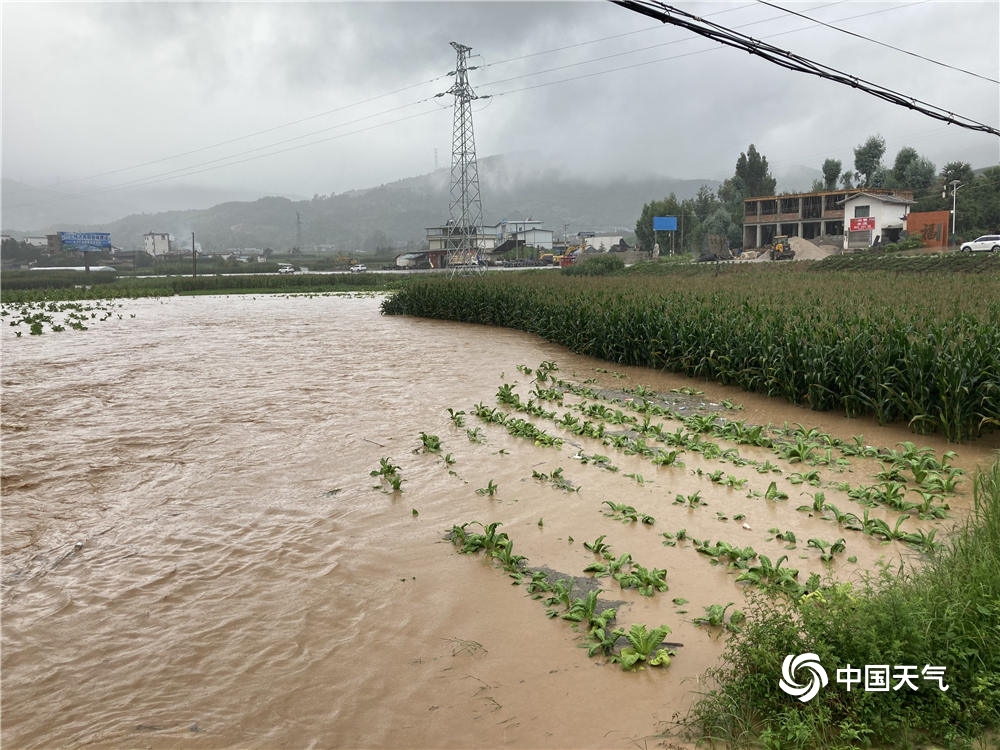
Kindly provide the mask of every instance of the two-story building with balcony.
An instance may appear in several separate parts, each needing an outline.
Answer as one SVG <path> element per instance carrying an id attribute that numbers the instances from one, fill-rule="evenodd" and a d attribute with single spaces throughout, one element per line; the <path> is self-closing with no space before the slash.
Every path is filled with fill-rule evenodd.
<path id="1" fill-rule="evenodd" d="M 860 243 L 860 235 L 849 236 L 852 231 L 851 219 L 861 218 L 866 206 L 870 216 L 878 219 L 877 228 L 882 232 L 868 235 L 868 245 L 877 235 L 883 243 L 896 240 L 904 226 L 904 218 L 913 196 L 912 191 L 892 189 L 868 188 L 802 193 L 749 198 L 744 201 L 743 249 L 759 249 L 771 244 L 775 236 L 786 235 L 812 240 L 822 237 L 841 238 L 845 248 Z M 866 232 L 875 231 L 866 227 L 873 222 L 863 222 Z M 854 221 L 856 227 L 862 225 Z"/>

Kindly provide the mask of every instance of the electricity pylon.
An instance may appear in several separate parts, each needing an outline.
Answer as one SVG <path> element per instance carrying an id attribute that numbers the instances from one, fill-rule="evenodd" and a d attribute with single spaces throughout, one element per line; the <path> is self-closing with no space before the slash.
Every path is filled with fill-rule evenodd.
<path id="1" fill-rule="evenodd" d="M 469 83 L 467 73 L 477 68 L 466 66 L 472 48 L 456 42 L 450 42 L 457 53 L 457 60 L 454 85 L 446 92 L 454 95 L 451 182 L 448 229 L 446 244 L 448 251 L 448 265 L 453 273 L 484 272 L 485 266 L 480 263 L 482 252 L 479 242 L 483 221 L 483 214 L 474 137 L 471 102 L 482 97 L 477 96 Z"/>

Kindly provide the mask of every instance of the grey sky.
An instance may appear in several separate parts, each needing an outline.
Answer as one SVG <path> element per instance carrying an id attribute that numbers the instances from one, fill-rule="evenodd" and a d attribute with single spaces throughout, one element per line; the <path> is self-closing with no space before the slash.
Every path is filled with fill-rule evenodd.
<path id="1" fill-rule="evenodd" d="M 671 177 L 721 179 L 732 174 L 738 154 L 754 142 L 778 174 L 835 157 L 852 167 L 854 147 L 876 132 L 886 138 L 888 162 L 902 146 L 912 146 L 940 167 L 958 159 L 979 167 L 1000 163 L 1000 138 L 951 126 L 831 82 L 795 73 L 605 2 L 302 3 L 3 3 L 3 176 L 40 186 L 57 186 L 66 192 L 129 183 L 186 184 L 305 196 L 363 188 L 427 172 L 450 164 L 452 97 L 433 97 L 450 86 L 455 57 L 450 40 L 470 45 L 476 55 L 470 80 L 477 93 L 494 97 L 477 103 L 474 115 L 478 155 L 530 152 L 539 163 L 590 176 L 653 173 Z M 676 4 L 684 9 L 831 66 L 995 127 L 1000 123 L 1000 86 L 804 21 L 750 0 Z M 1000 78 L 1000 2 L 787 2 L 800 13 L 992 78 Z M 218 145 L 271 127 L 268 133 Z M 312 144 L 258 159 L 262 153 Z"/>

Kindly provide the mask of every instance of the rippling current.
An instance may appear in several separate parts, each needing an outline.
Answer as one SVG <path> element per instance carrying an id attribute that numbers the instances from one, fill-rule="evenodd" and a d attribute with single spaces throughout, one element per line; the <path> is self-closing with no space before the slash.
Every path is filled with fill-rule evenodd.
<path id="1" fill-rule="evenodd" d="M 667 674 L 628 674 L 586 658 L 574 633 L 480 559 L 456 555 L 443 533 L 455 523 L 490 518 L 496 507 L 528 556 L 555 548 L 552 565 L 580 551 L 567 538 L 601 534 L 601 515 L 530 481 L 530 467 L 548 465 L 552 454 L 499 432 L 477 445 L 449 421 L 446 408 L 465 409 L 494 395 L 500 374 L 549 359 L 584 378 L 605 365 L 513 331 L 379 315 L 377 298 L 230 296 L 127 301 L 125 312 L 87 330 L 18 338 L 4 329 L 2 387 L 2 741 L 9 748 L 100 747 L 632 747 L 689 704 L 700 673 L 719 656 L 721 643 L 678 625 L 673 636 L 687 643 Z M 384 455 L 403 468 L 403 493 L 384 493 L 369 474 Z M 439 434 L 456 463 L 416 452 L 421 431 Z M 506 490 L 495 502 L 473 492 L 489 480 Z M 692 560 L 701 588 L 723 576 Z M 587 489 L 612 493 L 615 488 L 595 471 Z M 648 381 L 661 388 L 671 377 L 650 372 Z M 640 617 L 649 604 L 630 604 Z"/>

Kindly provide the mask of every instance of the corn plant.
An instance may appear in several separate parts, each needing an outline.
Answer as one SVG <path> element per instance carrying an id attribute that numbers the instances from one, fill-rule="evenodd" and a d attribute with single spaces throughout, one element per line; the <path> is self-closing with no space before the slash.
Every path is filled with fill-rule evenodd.
<path id="1" fill-rule="evenodd" d="M 604 542 L 605 535 L 601 535 L 592 542 L 584 542 L 584 548 L 603 557 L 607 557 L 610 553 L 610 546 Z"/>
<path id="2" fill-rule="evenodd" d="M 759 553 L 758 558 L 760 564 L 747 569 L 735 580 L 738 582 L 743 581 L 762 586 L 790 590 L 797 590 L 798 586 L 796 581 L 799 571 L 793 568 L 783 567 L 782 563 L 789 558 L 785 554 L 773 564 L 768 556 Z"/>
<path id="3" fill-rule="evenodd" d="M 820 486 L 821 480 L 817 470 L 813 470 L 805 473 L 794 472 L 788 475 L 787 479 L 792 484 L 801 484 L 805 483 L 814 486 Z"/>
<path id="4" fill-rule="evenodd" d="M 636 588 L 642 596 L 652 597 L 656 591 L 665 591 L 669 589 L 665 579 L 667 573 L 666 569 L 646 568 L 633 562 L 629 571 L 617 573 L 614 577 L 623 588 Z"/>
<path id="5" fill-rule="evenodd" d="M 625 553 L 616 559 L 611 555 L 605 552 L 603 556 L 606 562 L 602 563 L 596 562 L 590 564 L 584 568 L 584 572 L 592 572 L 596 574 L 596 577 L 612 577 L 616 576 L 623 571 L 625 567 L 631 565 L 632 559 L 630 553 Z"/>
<path id="6" fill-rule="evenodd" d="M 704 607 L 705 611 L 705 615 L 694 618 L 693 622 L 700 625 L 708 625 L 714 627 L 721 627 L 725 621 L 725 615 L 728 609 L 733 606 L 733 602 L 730 602 L 725 605 L 718 604 L 714 604 Z"/>
<path id="7" fill-rule="evenodd" d="M 777 501 L 788 499 L 787 493 L 777 489 L 776 482 L 772 481 L 765 492 L 764 497 L 766 500 Z"/>
<path id="8" fill-rule="evenodd" d="M 389 457 L 382 457 L 380 460 L 380 467 L 370 472 L 370 476 L 378 476 L 390 486 L 393 492 L 402 492 L 401 486 L 403 479 L 400 473 L 400 467 L 391 463 Z"/>
<path id="9" fill-rule="evenodd" d="M 609 509 L 604 514 L 626 523 L 641 522 L 642 524 L 651 525 L 655 523 L 655 519 L 650 515 L 639 513 L 633 506 L 622 503 L 615 503 L 611 501 L 604 501 L 603 505 L 607 505 Z"/>
<path id="10" fill-rule="evenodd" d="M 668 626 L 664 625 L 649 631 L 644 624 L 633 624 L 627 632 L 622 628 L 613 631 L 618 637 L 625 636 L 628 640 L 630 645 L 623 648 L 617 657 L 625 671 L 639 668 L 643 665 L 668 667 L 670 662 L 673 652 L 661 646 L 666 636 L 671 632 Z"/>
<path id="11" fill-rule="evenodd" d="M 441 448 L 440 438 L 436 435 L 421 432 L 420 436 L 423 452 L 440 452 Z"/>
<path id="12" fill-rule="evenodd" d="M 580 488 L 564 476 L 562 467 L 558 467 L 550 475 L 536 470 L 532 470 L 532 478 L 549 483 L 558 489 L 569 492 L 579 492 Z"/>
<path id="13" fill-rule="evenodd" d="M 811 548 L 815 548 L 819 550 L 821 560 L 825 562 L 832 562 L 835 554 L 842 553 L 846 548 L 846 541 L 842 538 L 832 543 L 826 541 L 818 538 L 810 538 L 807 542 L 807 546 Z"/>
<path id="14" fill-rule="evenodd" d="M 674 504 L 686 505 L 690 508 L 695 508 L 701 505 L 707 505 L 707 503 L 702 499 L 700 490 L 688 495 L 677 494 L 674 501 Z"/>
<path id="15" fill-rule="evenodd" d="M 823 508 L 824 512 L 829 512 L 833 514 L 833 519 L 840 525 L 853 530 L 862 530 L 864 527 L 864 522 L 856 514 L 849 512 L 841 512 L 833 503 L 824 503 Z M 867 518 L 867 511 L 865 511 L 865 517 Z"/>
<path id="16" fill-rule="evenodd" d="M 612 464 L 610 457 L 599 454 L 587 455 L 581 451 L 573 457 L 579 459 L 583 464 L 592 463 L 599 467 L 612 472 L 618 472 L 618 467 Z"/>
<path id="17" fill-rule="evenodd" d="M 493 497 L 497 493 L 498 489 L 498 485 L 491 479 L 490 479 L 486 487 L 480 488 L 476 490 L 477 494 Z"/>

